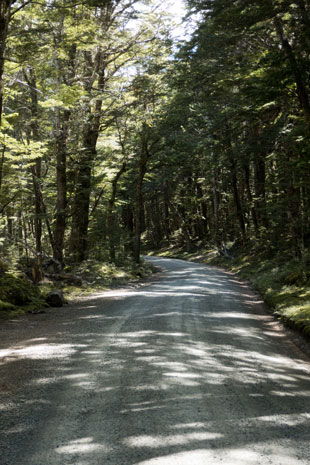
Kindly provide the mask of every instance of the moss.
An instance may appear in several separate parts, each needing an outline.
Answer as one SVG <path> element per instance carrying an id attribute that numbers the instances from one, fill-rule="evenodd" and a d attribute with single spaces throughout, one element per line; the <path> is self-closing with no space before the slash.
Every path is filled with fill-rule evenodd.
<path id="1" fill-rule="evenodd" d="M 12 311 L 17 310 L 17 307 L 11 303 L 0 300 L 0 312 L 7 311 Z"/>
<path id="2" fill-rule="evenodd" d="M 66 267 L 65 271 L 81 277 L 83 282 L 81 286 L 77 286 L 64 281 L 57 281 L 56 283 L 43 281 L 40 285 L 41 293 L 46 296 L 52 290 L 61 288 L 67 302 L 73 303 L 83 296 L 90 295 L 93 293 L 103 291 L 111 288 L 125 285 L 129 282 L 135 282 L 152 274 L 155 271 L 151 265 L 143 261 L 138 266 L 131 259 L 119 266 L 114 264 L 96 261 L 98 260 L 89 259 L 77 266 Z"/>
<path id="3" fill-rule="evenodd" d="M 12 275 L 4 275 L 0 280 L 0 299 L 11 303 L 18 306 L 22 306 L 29 303 L 33 300 L 39 298 L 40 294 L 39 289 L 31 283 L 23 279 L 16 277 Z"/>
<path id="4" fill-rule="evenodd" d="M 13 317 L 19 315 L 23 313 L 23 310 L 8 302 L 7 302 L 0 300 L 0 319 L 4 319 Z"/>
<path id="5" fill-rule="evenodd" d="M 38 310 L 47 305 L 40 293 L 39 288 L 26 280 L 14 276 L 10 274 L 6 274 L 0 278 L 0 317 L 10 317 L 30 311 Z"/>

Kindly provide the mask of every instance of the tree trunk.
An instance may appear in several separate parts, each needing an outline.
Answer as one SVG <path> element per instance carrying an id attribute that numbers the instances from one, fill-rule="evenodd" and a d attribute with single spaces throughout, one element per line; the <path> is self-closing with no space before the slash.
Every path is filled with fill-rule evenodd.
<path id="1" fill-rule="evenodd" d="M 144 205 L 143 204 L 143 200 L 142 189 L 144 177 L 146 173 L 147 164 L 150 154 L 149 154 L 147 137 L 146 130 L 146 125 L 143 126 L 141 137 L 141 149 L 139 161 L 138 176 L 136 190 L 136 203 L 135 214 L 134 247 L 134 259 L 136 263 L 140 263 L 141 238 L 142 228 L 142 214 Z"/>
<path id="2" fill-rule="evenodd" d="M 236 163 L 232 151 L 229 151 L 229 158 L 231 170 L 231 180 L 233 191 L 234 205 L 235 203 L 236 212 L 242 236 L 242 239 L 245 240 L 246 233 L 243 213 L 238 188 L 238 184 L 236 167 Z"/>
<path id="3" fill-rule="evenodd" d="M 106 216 L 106 229 L 108 237 L 110 257 L 110 261 L 114 264 L 116 260 L 115 253 L 114 230 L 115 218 L 114 211 L 113 213 L 114 208 L 118 182 L 120 178 L 125 171 L 127 166 L 127 162 L 125 160 L 114 178 L 112 182 L 112 190 L 110 198 L 108 204 Z"/>
<path id="4" fill-rule="evenodd" d="M 266 213 L 266 200 L 265 179 L 266 175 L 265 160 L 263 155 L 259 154 L 255 156 L 254 165 L 254 179 L 255 201 L 255 206 L 256 216 L 258 221 L 264 228 L 268 228 L 268 223 Z"/>
<path id="5" fill-rule="evenodd" d="M 199 214 L 199 220 L 197 224 L 197 232 L 199 239 L 204 240 L 206 237 L 208 230 L 209 224 L 208 226 L 208 221 L 207 217 L 208 213 L 207 205 L 204 199 L 204 195 L 202 187 L 198 182 L 196 182 L 197 198 L 199 202 L 200 209 Z"/>
<path id="6" fill-rule="evenodd" d="M 0 125 L 1 125 L 3 106 L 3 77 L 4 67 L 5 57 L 4 59 L 5 53 L 6 43 L 8 31 L 8 27 L 10 20 L 10 12 L 12 1 L 10 0 L 0 0 Z"/>
<path id="7" fill-rule="evenodd" d="M 92 123 L 90 122 L 88 127 L 86 127 L 83 140 L 83 150 L 79 162 L 76 184 L 76 191 L 73 204 L 72 219 L 71 242 L 70 252 L 73 256 L 75 261 L 79 263 L 83 261 L 86 257 L 86 253 L 88 244 L 87 237 L 88 233 L 89 213 L 91 186 L 91 177 L 93 161 L 96 153 L 95 148 L 96 142 L 96 138 L 92 130 Z"/>
<path id="8" fill-rule="evenodd" d="M 64 246 L 64 238 L 66 226 L 67 187 L 67 145 L 68 125 L 71 113 L 69 110 L 65 110 L 62 118 L 62 125 L 61 122 L 60 110 L 58 110 L 56 117 L 56 175 L 57 194 L 56 207 L 56 212 L 54 234 L 54 245 L 55 243 L 54 257 L 61 265 L 62 268 L 64 265 L 64 258 L 63 254 Z"/>
<path id="9" fill-rule="evenodd" d="M 35 165 L 31 167 L 31 170 L 33 185 L 35 200 L 35 211 L 34 228 L 36 247 L 36 253 L 35 262 L 32 269 L 33 281 L 37 284 L 44 276 L 44 272 L 42 266 L 42 226 L 43 206 L 41 184 L 41 175 L 42 165 L 41 158 L 37 158 L 35 161 Z M 36 80 L 35 73 L 31 67 L 28 72 L 25 70 L 23 71 L 24 77 L 28 84 L 30 90 L 31 106 L 31 121 L 30 126 L 33 139 L 36 141 L 40 140 L 38 121 L 38 102 Z"/>
<path id="10" fill-rule="evenodd" d="M 300 106 L 304 114 L 305 120 L 310 129 L 310 109 L 309 96 L 306 84 L 304 81 L 300 67 L 297 61 L 295 56 L 291 45 L 285 35 L 281 21 L 277 17 L 274 22 L 276 30 L 278 34 L 281 41 L 282 46 L 287 56 L 289 62 L 291 66 L 291 69 L 295 79 Z"/>
<path id="11" fill-rule="evenodd" d="M 308 13 L 306 4 L 304 0 L 295 0 L 297 5 L 298 5 L 300 12 L 302 21 L 306 35 L 307 39 L 308 45 L 310 44 L 310 18 Z"/>
<path id="12" fill-rule="evenodd" d="M 294 165 L 298 163 L 298 157 L 292 155 L 288 158 L 291 165 L 289 173 L 289 177 L 287 193 L 287 198 L 288 206 L 287 211 L 288 223 L 290 228 L 290 232 L 292 237 L 292 244 L 294 252 L 296 258 L 301 259 L 302 257 L 304 247 L 303 240 L 303 229 L 302 225 L 303 221 L 303 212 L 301 208 L 301 196 L 300 181 L 295 169 L 294 170 Z"/>
<path id="13" fill-rule="evenodd" d="M 169 206 L 170 202 L 169 195 L 169 191 L 168 182 L 164 181 L 163 187 L 164 195 L 164 226 L 165 236 L 168 242 L 169 242 L 171 234 L 170 221 L 170 217 Z"/>
<path id="14" fill-rule="evenodd" d="M 36 244 L 36 253 L 38 260 L 38 267 L 41 268 L 42 245 L 41 241 L 42 237 L 42 212 L 43 214 L 42 206 L 41 178 L 41 158 L 37 158 L 34 165 L 31 170 L 34 190 L 35 202 L 35 220 L 34 224 Z M 31 110 L 31 121 L 30 125 L 32 136 L 35 141 L 39 141 L 40 139 L 38 123 L 38 100 L 36 87 L 36 75 L 31 67 L 29 71 L 23 70 L 23 74 L 25 79 L 28 84 L 30 92 L 31 104 L 30 108 Z"/>
<path id="15" fill-rule="evenodd" d="M 258 235 L 258 229 L 259 231 L 258 225 L 256 212 L 255 207 L 253 203 L 253 198 L 251 190 L 250 181 L 250 171 L 249 164 L 245 161 L 243 168 L 244 166 L 245 182 L 245 186 L 247 194 L 249 205 L 250 203 L 250 210 L 254 227 L 256 238 Z"/>
<path id="16" fill-rule="evenodd" d="M 127 237 L 125 238 L 124 245 L 124 251 L 125 255 L 130 255 L 133 253 L 134 247 L 134 215 L 132 207 L 129 203 L 122 209 L 122 221 L 127 232 Z"/>
<path id="17" fill-rule="evenodd" d="M 3 171 L 5 156 L 5 146 L 2 146 L 1 148 L 0 165 L 0 193 L 1 193 L 3 178 Z"/>
<path id="18" fill-rule="evenodd" d="M 76 184 L 76 191 L 73 204 L 72 219 L 72 226 L 70 244 L 70 252 L 76 262 L 80 263 L 87 257 L 88 239 L 89 210 L 91 190 L 91 176 L 93 164 L 96 154 L 96 146 L 100 128 L 100 123 L 102 104 L 102 98 L 97 98 L 93 113 L 91 107 L 90 101 L 86 111 L 86 119 L 84 126 L 81 155 L 79 162 Z M 97 87 L 101 92 L 104 88 L 105 82 L 105 65 L 102 61 L 98 77 Z M 100 56 L 96 58 L 101 62 L 104 58 Z M 87 85 L 88 90 L 91 90 L 90 85 Z"/>

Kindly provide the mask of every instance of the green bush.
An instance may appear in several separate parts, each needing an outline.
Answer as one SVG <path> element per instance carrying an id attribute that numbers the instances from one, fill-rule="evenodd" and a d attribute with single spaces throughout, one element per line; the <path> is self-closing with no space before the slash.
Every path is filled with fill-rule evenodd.
<path id="1" fill-rule="evenodd" d="M 6 274 L 0 278 L 0 316 L 4 318 L 11 317 L 29 311 L 35 311 L 47 305 L 43 297 L 41 296 L 39 288 L 34 285 L 25 279 L 18 278 L 10 274 Z"/>
<path id="2" fill-rule="evenodd" d="M 18 278 L 12 275 L 4 275 L 0 280 L 0 300 L 5 301 L 17 306 L 22 306 L 28 304 L 34 300 L 40 298 L 40 292 L 38 288 L 31 283 L 24 279 Z"/>

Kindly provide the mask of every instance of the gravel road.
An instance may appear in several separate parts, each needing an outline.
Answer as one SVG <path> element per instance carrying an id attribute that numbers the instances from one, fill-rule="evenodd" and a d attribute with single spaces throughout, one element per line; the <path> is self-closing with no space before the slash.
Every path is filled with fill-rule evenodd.
<path id="1" fill-rule="evenodd" d="M 231 274 L 198 264 L 173 259 L 147 258 L 163 270 L 146 283 L 96 295 L 76 305 L 58 309 L 48 309 L 45 314 L 31 315 L 4 323 L 0 329 L 0 465 L 291 465 L 310 465 L 310 362 L 296 347 L 266 311 L 258 296 Z"/>

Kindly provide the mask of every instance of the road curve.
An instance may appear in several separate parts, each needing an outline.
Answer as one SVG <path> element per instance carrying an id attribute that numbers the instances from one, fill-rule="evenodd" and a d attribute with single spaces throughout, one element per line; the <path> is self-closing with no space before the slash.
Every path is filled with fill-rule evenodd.
<path id="1" fill-rule="evenodd" d="M 4 324 L 0 330 L 0 465 L 310 465 L 310 388 L 309 363 L 265 311 L 258 297 L 232 275 L 204 265 L 154 257 L 147 259 L 164 270 L 143 285 L 96 295 L 76 306 L 49 310 L 44 314 L 27 316 Z"/>

